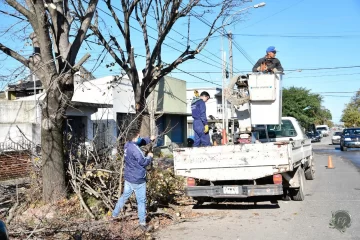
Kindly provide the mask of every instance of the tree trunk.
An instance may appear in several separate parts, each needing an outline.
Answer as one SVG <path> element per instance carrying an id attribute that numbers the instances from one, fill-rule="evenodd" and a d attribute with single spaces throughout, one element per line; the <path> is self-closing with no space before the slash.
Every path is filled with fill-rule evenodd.
<path id="1" fill-rule="evenodd" d="M 147 137 L 151 135 L 151 128 L 150 119 L 150 115 L 148 114 L 143 113 L 140 118 L 141 120 L 140 131 L 140 135 L 144 137 Z"/>
<path id="2" fill-rule="evenodd" d="M 69 105 L 74 92 L 73 81 L 73 74 L 69 72 L 64 74 L 59 81 L 57 76 L 56 76 L 47 90 L 46 96 L 42 103 L 41 139 L 42 150 L 41 153 L 42 158 L 43 190 L 43 200 L 46 202 L 52 202 L 60 200 L 66 196 L 65 164 L 64 157 L 64 151 L 63 132 L 64 118 L 66 114 L 66 110 Z"/>
<path id="3" fill-rule="evenodd" d="M 63 135 L 62 128 L 64 120 L 62 123 L 57 122 L 57 127 L 52 129 L 48 129 L 42 125 L 41 130 L 41 143 L 42 149 L 41 153 L 43 165 L 42 167 L 43 183 L 43 198 L 45 202 L 53 202 L 58 200 L 66 196 L 65 172 L 64 163 Z"/>

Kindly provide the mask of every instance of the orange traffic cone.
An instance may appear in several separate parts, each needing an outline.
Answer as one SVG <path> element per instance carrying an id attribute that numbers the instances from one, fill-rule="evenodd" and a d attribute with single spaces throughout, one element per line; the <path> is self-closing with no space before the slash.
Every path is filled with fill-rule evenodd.
<path id="1" fill-rule="evenodd" d="M 334 169 L 335 167 L 333 165 L 331 156 L 328 156 L 328 162 L 327 169 Z"/>
<path id="2" fill-rule="evenodd" d="M 227 138 L 226 129 L 223 129 L 222 132 L 222 144 L 225 145 L 227 144 Z"/>

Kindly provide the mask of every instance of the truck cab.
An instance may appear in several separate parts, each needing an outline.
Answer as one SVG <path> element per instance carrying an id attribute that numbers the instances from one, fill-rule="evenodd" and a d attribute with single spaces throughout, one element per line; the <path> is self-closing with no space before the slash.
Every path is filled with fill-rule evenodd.
<path id="1" fill-rule="evenodd" d="M 281 124 L 279 125 L 263 125 L 263 129 L 257 131 L 259 136 L 259 141 L 263 143 L 266 142 L 287 142 L 291 141 L 307 139 L 306 135 L 305 134 L 301 128 L 300 125 L 296 119 L 292 117 L 282 117 L 281 120 Z"/>

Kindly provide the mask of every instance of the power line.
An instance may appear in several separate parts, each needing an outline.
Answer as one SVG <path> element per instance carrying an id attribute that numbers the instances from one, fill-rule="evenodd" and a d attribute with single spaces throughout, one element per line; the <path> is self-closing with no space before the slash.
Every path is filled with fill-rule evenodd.
<path id="1" fill-rule="evenodd" d="M 309 68 L 300 68 L 296 69 L 284 70 L 285 71 L 308 71 L 325 70 L 342 69 L 359 68 L 360 68 L 360 66 L 343 66 L 341 67 L 331 67 Z"/>
<path id="2" fill-rule="evenodd" d="M 212 83 L 212 84 L 221 86 L 221 85 L 208 80 L 202 78 L 187 72 L 178 68 L 175 68 L 178 70 L 186 74 L 194 77 L 207 82 Z M 111 15 L 107 13 L 103 10 L 100 8 L 98 8 L 100 11 L 108 15 L 108 16 L 112 16 Z M 164 43 L 163 44 L 168 46 L 176 50 L 181 52 L 181 51 L 175 48 L 174 48 L 171 46 Z M 134 27 L 130 26 L 132 28 L 142 33 L 142 31 Z M 155 38 L 150 35 L 147 35 L 151 38 L 155 40 L 156 40 Z M 146 56 L 144 56 L 137 54 L 139 56 L 144 57 Z M 120 20 L 122 23 L 124 22 Z M 162 62 L 166 64 L 168 63 Z"/>
<path id="3" fill-rule="evenodd" d="M 244 28 L 248 28 L 261 22 L 267 20 L 267 19 L 272 17 L 278 14 L 287 10 L 288 9 L 289 9 L 294 6 L 304 1 L 305 0 L 301 0 L 297 2 L 277 12 L 258 21 L 252 24 L 240 29 L 241 30 L 246 29 Z"/>
<path id="4" fill-rule="evenodd" d="M 351 98 L 353 96 L 345 96 L 331 95 L 323 95 L 321 96 L 328 97 L 338 97 L 345 98 L 343 97 L 347 98 Z"/>
<path id="5" fill-rule="evenodd" d="M 285 35 L 267 34 L 232 34 L 236 36 L 255 37 L 270 37 L 289 38 L 313 38 L 311 39 L 317 38 L 321 39 L 328 38 L 349 38 L 360 37 L 360 35 Z"/>
<path id="6" fill-rule="evenodd" d="M 318 75 L 306 76 L 290 77 L 286 77 L 289 78 L 315 78 L 319 77 L 332 76 L 342 76 L 355 75 L 359 75 L 360 73 L 359 71 L 358 73 L 342 74 L 332 74 Z"/>
<path id="7" fill-rule="evenodd" d="M 197 58 L 200 62 L 202 62 L 211 66 L 213 66 L 217 68 L 222 69 L 222 67 L 214 65 L 205 61 L 201 59 Z M 169 36 L 166 36 L 170 39 L 186 47 L 187 47 L 186 44 L 184 44 L 181 42 Z M 172 48 L 177 51 L 182 52 L 182 51 L 172 47 L 170 45 L 163 43 L 165 45 Z M 123 11 L 115 6 L 111 5 L 113 8 L 123 13 Z M 158 30 L 149 25 L 147 25 L 149 28 L 155 31 L 157 31 Z M 173 30 L 179 34 L 184 37 L 186 37 L 174 29 Z M 155 18 L 155 17 L 149 14 L 154 20 Z M 131 18 L 137 20 L 135 17 L 131 16 Z M 201 53 L 198 54 L 207 57 Z M 155 38 L 151 37 L 152 39 L 156 40 Z"/>
<path id="8" fill-rule="evenodd" d="M 240 45 L 237 44 L 236 41 L 233 40 L 233 45 L 237 45 L 236 47 L 243 56 L 252 64 L 254 64 L 250 61 L 252 60 L 251 58 L 244 49 L 241 48 Z M 206 25 L 210 27 L 212 27 L 211 23 L 206 19 L 203 17 L 199 17 L 199 13 L 198 15 L 194 10 L 190 10 L 195 13 L 195 17 Z M 219 34 L 223 34 L 219 36 L 226 35 L 228 35 L 223 27 L 222 30 L 219 29 L 216 31 L 221 33 Z M 238 69 L 234 68 L 235 70 L 239 71 Z"/>
<path id="9" fill-rule="evenodd" d="M 233 44 L 238 51 L 248 60 L 250 64 L 254 65 L 255 64 L 253 59 L 248 55 L 244 49 L 241 46 L 240 47 L 236 41 L 233 41 Z"/>

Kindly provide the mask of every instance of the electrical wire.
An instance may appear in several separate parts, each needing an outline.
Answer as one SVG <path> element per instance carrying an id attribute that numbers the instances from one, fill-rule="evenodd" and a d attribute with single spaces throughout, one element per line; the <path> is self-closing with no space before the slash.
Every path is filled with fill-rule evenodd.
<path id="1" fill-rule="evenodd" d="M 285 35 L 267 34 L 232 34 L 235 36 L 254 37 L 270 37 L 289 38 L 309 38 L 313 39 L 317 38 L 321 39 L 328 38 L 356 38 L 360 37 L 360 35 Z"/>
<path id="2" fill-rule="evenodd" d="M 222 67 L 218 66 L 215 65 L 207 62 L 201 59 L 197 58 L 195 58 L 199 61 L 214 67 L 222 69 Z M 166 37 L 168 38 L 186 47 L 187 47 L 186 44 L 183 43 L 169 36 Z M 111 5 L 114 9 L 123 13 L 123 11 L 115 6 Z M 171 29 L 175 32 L 181 35 L 181 36 L 186 38 L 187 37 L 183 35 L 179 32 L 175 30 L 177 29 Z M 155 31 L 157 31 L 158 30 L 149 25 L 146 26 Z M 183 52 L 175 48 L 171 47 L 172 48 L 177 51 L 181 52 Z M 149 15 L 154 19 L 156 18 L 150 14 Z M 136 18 L 132 16 L 130 17 L 135 20 L 136 20 Z M 209 56 L 206 56 L 201 53 L 198 54 L 207 57 Z M 169 47 L 170 47 L 170 45 L 163 43 L 165 45 Z M 213 53 L 211 54 L 218 58 L 220 58 L 219 57 L 213 54 Z M 220 57 L 221 61 L 223 61 L 225 60 L 222 60 Z M 155 38 L 152 39 L 156 40 Z M 196 44 L 193 40 L 192 42 L 194 42 Z M 213 62 L 215 62 L 214 60 Z"/>
<path id="3" fill-rule="evenodd" d="M 242 30 L 253 26 L 270 18 L 291 8 L 295 6 L 304 1 L 305 0 L 301 0 L 277 12 L 262 19 L 254 23 L 244 27 L 244 28 L 239 29 Z"/>

